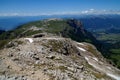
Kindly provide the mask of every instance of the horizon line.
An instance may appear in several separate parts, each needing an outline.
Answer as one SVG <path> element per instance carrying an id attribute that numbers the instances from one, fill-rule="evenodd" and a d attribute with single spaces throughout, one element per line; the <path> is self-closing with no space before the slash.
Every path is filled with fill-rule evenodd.
<path id="1" fill-rule="evenodd" d="M 120 10 L 114 11 L 116 10 L 100 10 L 91 9 L 87 10 L 81 11 L 76 11 L 62 12 L 48 13 L 20 13 L 16 12 L 10 13 L 0 13 L 0 16 L 48 16 L 61 15 L 100 15 L 104 14 L 102 15 L 107 14 L 113 14 L 120 15 Z"/>

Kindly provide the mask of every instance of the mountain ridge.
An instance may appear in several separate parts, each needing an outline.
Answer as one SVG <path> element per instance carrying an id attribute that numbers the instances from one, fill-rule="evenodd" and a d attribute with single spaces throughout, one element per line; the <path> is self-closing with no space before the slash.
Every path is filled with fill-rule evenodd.
<path id="1" fill-rule="evenodd" d="M 28 37 L 15 39 L 8 43 L 4 49 L 2 51 L 1 49 L 0 57 L 2 57 L 1 60 L 0 59 L 2 66 L 1 64 L 0 69 L 2 76 L 0 76 L 1 79 L 5 79 L 7 80 L 11 79 L 13 80 L 18 79 L 16 80 L 24 79 L 37 80 L 35 79 L 41 80 L 45 79 L 46 80 L 53 80 L 57 79 L 61 80 L 72 79 L 80 80 L 78 79 L 95 80 L 115 80 L 113 79 L 119 80 L 119 70 L 109 64 L 95 48 L 93 45 L 86 43 L 80 43 L 72 40 L 68 38 L 65 38 L 57 36 L 52 36 L 50 35 L 49 37 L 27 38 Z M 3 76 L 6 75 L 7 77 Z M 42 76 L 37 76 L 40 75 Z"/>
<path id="2" fill-rule="evenodd" d="M 37 21 L 22 25 L 18 27 L 14 30 L 8 31 L 0 35 L 0 39 L 2 40 L 7 39 L 13 39 L 19 37 L 31 36 L 31 35 L 39 33 L 47 33 L 54 34 L 59 36 L 68 37 L 72 38 L 73 40 L 82 41 L 86 41 L 90 42 L 94 41 L 93 42 L 97 41 L 92 35 L 92 34 L 87 31 L 83 28 L 82 24 L 79 20 L 71 19 L 66 20 L 56 19 L 50 20 L 52 19 L 48 19 L 48 20 Z"/>
<path id="3" fill-rule="evenodd" d="M 93 37 L 91 33 L 84 29 L 81 22 L 77 20 L 73 19 L 64 20 L 62 19 L 49 19 L 41 21 L 33 22 L 26 24 L 23 25 L 12 31 L 5 32 L 0 35 L 0 40 L 2 48 L 1 47 L 0 54 L 0 64 L 1 62 L 0 68 L 0 72 L 1 74 L 0 79 L 4 80 L 10 80 L 8 79 L 17 80 L 26 79 L 33 80 L 37 80 L 35 79 L 41 80 L 45 79 L 46 80 L 68 80 L 66 79 L 75 80 L 84 80 L 82 79 L 91 80 L 114 80 L 114 79 L 118 80 L 120 79 L 119 75 L 120 71 L 116 68 L 111 65 L 101 54 L 90 42 L 92 43 L 92 42 L 97 43 L 97 40 Z"/>

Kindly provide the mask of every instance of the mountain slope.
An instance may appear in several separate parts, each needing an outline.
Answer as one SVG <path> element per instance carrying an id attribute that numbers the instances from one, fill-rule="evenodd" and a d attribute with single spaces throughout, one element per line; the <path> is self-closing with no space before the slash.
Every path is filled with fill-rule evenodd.
<path id="1" fill-rule="evenodd" d="M 49 20 L 45 20 L 33 22 L 19 26 L 18 28 L 12 31 L 9 31 L 1 35 L 0 38 L 1 39 L 11 38 L 12 40 L 12 38 L 21 37 L 29 36 L 33 34 L 40 33 L 49 33 L 61 36 L 68 37 L 72 38 L 79 41 L 85 41 L 83 40 L 90 41 L 95 40 L 95 38 L 87 31 L 83 28 L 82 23 L 78 20 L 70 19 L 66 20 L 58 19 L 47 19 Z M 77 36 L 77 40 L 76 38 Z M 91 40 L 90 38 L 91 36 Z"/>
<path id="2" fill-rule="evenodd" d="M 39 33 L 46 34 L 43 36 L 46 36 L 48 34 L 56 35 L 58 36 L 62 36 L 68 38 L 70 38 L 74 40 L 79 42 L 83 41 L 91 43 L 95 45 L 100 45 L 98 41 L 92 36 L 92 34 L 84 29 L 82 24 L 79 20 L 71 19 L 66 20 L 60 19 L 49 19 L 47 20 L 37 21 L 26 24 L 20 26 L 16 29 L 11 31 L 4 32 L 4 33 L 0 35 L 0 41 L 1 39 L 0 47 L 1 49 L 4 45 L 6 43 L 7 43 L 12 39 L 18 38 L 22 37 L 31 36 L 35 34 L 41 34 Z M 3 43 L 4 43 L 3 45 L 2 43 Z"/>
<path id="3" fill-rule="evenodd" d="M 106 60 L 96 48 L 91 44 L 85 43 L 86 42 L 94 43 L 95 44 L 99 44 L 96 39 L 92 36 L 92 34 L 85 30 L 83 27 L 81 22 L 77 20 L 71 19 L 66 20 L 58 19 L 49 19 L 47 20 L 33 22 L 23 25 L 12 31 L 5 32 L 0 35 L 0 49 L 1 47 L 0 53 L 0 79 L 3 80 L 17 80 L 25 79 L 34 80 L 44 80 L 42 79 L 49 80 L 85 80 L 111 80 L 115 80 L 113 79 L 119 80 L 120 76 L 120 71 L 108 63 Z M 78 43 L 81 42 L 84 41 L 84 43 Z"/>
<path id="4" fill-rule="evenodd" d="M 16 80 L 26 79 L 33 80 L 44 80 L 42 79 L 49 80 L 69 80 L 67 79 L 74 80 L 84 80 L 82 79 L 89 80 L 114 80 L 114 78 L 118 80 L 120 71 L 109 64 L 107 62 L 97 50 L 91 44 L 85 43 L 80 43 L 73 41 L 70 39 L 57 36 L 48 36 L 50 37 L 31 38 L 23 38 L 15 39 L 10 42 L 6 46 L 3 50 L 0 51 L 1 52 L 0 55 L 0 72 L 1 74 L 0 79 L 3 80 L 11 80 L 9 79 Z"/>

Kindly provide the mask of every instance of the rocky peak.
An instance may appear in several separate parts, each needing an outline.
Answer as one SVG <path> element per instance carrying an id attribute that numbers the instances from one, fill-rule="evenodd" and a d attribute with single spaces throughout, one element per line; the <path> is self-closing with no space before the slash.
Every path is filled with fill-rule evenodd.
<path id="1" fill-rule="evenodd" d="M 57 36 L 50 36 L 48 37 L 44 36 L 42 37 L 30 38 L 27 37 L 23 38 L 15 39 L 8 43 L 4 49 L 2 50 L 0 50 L 0 74 L 0 80 L 24 80 L 22 79 L 29 80 L 69 80 L 84 80 L 82 79 L 89 80 L 112 80 L 116 79 L 119 80 L 119 70 L 118 70 L 109 64 L 107 62 L 97 50 L 93 45 L 86 43 L 80 43 L 72 40 L 68 38 L 65 38 Z"/>
<path id="2" fill-rule="evenodd" d="M 83 35 L 84 33 L 85 35 L 85 32 L 82 24 L 81 21 L 74 19 L 70 19 L 69 21 L 68 19 L 68 24 L 73 27 L 74 27 L 75 31 L 75 33 L 79 33 L 79 35 L 81 31 Z"/>

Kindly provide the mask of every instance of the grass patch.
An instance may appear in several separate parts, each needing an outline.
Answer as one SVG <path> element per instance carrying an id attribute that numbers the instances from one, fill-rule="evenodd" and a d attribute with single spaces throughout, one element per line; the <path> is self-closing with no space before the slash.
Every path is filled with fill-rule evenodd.
<path id="1" fill-rule="evenodd" d="M 97 72 L 93 72 L 92 74 L 97 78 L 99 79 L 107 77 L 105 76 L 107 75 Z"/>
<path id="2" fill-rule="evenodd" d="M 120 48 L 118 49 L 111 49 L 110 52 L 114 54 L 119 54 L 120 56 Z"/>
<path id="3" fill-rule="evenodd" d="M 95 51 L 97 50 L 92 47 L 94 46 L 88 45 L 87 46 L 87 51 L 91 52 L 94 56 L 97 56 L 98 54 L 99 53 Z"/>
<path id="4" fill-rule="evenodd" d="M 14 41 L 18 44 L 23 44 L 23 42 L 21 41 Z"/>
<path id="5" fill-rule="evenodd" d="M 112 41 L 110 42 L 115 41 L 120 41 L 120 35 L 119 37 L 120 33 L 118 34 L 110 33 L 108 34 L 100 34 L 100 36 L 96 38 L 98 38 L 98 40 L 107 41 Z"/>
<path id="6" fill-rule="evenodd" d="M 120 70 L 120 55 L 112 54 L 110 57 L 112 61 L 116 64 L 116 68 L 117 66 Z"/>
<path id="7" fill-rule="evenodd" d="M 0 49 L 4 48 L 5 45 L 9 43 L 10 40 L 0 40 Z"/>
<path id="8" fill-rule="evenodd" d="M 63 48 L 63 42 L 61 41 L 51 40 L 48 42 L 49 43 L 47 44 L 52 46 L 52 50 L 56 52 L 59 50 L 57 49 Z"/>
<path id="9" fill-rule="evenodd" d="M 38 68 L 43 67 L 47 66 L 47 64 L 45 63 L 41 63 L 43 64 L 34 64 L 35 67 L 40 67 Z"/>
<path id="10" fill-rule="evenodd" d="M 48 24 L 49 24 L 47 30 L 47 32 L 52 33 L 60 34 L 58 33 L 62 31 L 67 27 L 69 27 L 69 25 L 65 22 L 67 21 L 64 20 L 60 21 L 49 21 Z"/>
<path id="11" fill-rule="evenodd" d="M 92 66 L 88 63 L 87 63 L 84 65 L 88 68 L 94 69 L 93 66 Z"/>
<path id="12" fill-rule="evenodd" d="M 120 49 L 112 49 L 111 48 L 110 53 L 111 51 L 110 58 L 116 65 L 116 68 L 117 66 L 120 70 Z"/>
<path id="13" fill-rule="evenodd" d="M 66 68 L 68 67 L 63 66 L 59 66 L 58 69 L 59 69 L 63 72 L 64 72 L 69 69 Z"/>

